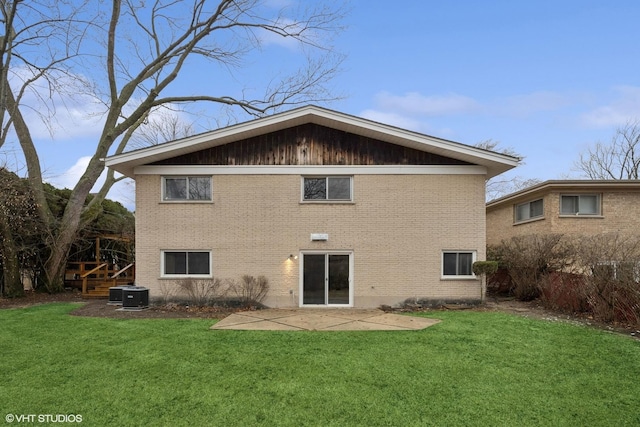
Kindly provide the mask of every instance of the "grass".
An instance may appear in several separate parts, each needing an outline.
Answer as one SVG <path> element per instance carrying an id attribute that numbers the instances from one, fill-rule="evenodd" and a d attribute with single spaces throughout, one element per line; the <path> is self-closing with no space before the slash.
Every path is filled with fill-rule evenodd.
<path id="1" fill-rule="evenodd" d="M 442 426 L 446 425 L 483 426 L 615 426 L 640 425 L 640 342 L 587 327 L 529 319 L 502 313 L 459 312 L 435 312 L 422 315 L 444 319 L 440 324 L 418 332 L 303 332 L 209 331 L 212 320 L 180 319 L 123 320 L 67 316 L 76 304 L 50 304 L 28 308 L 0 310 L 0 406 L 6 414 L 81 414 L 82 425 L 161 426 L 199 425 L 242 426 L 301 426 L 305 425 L 338 426 Z"/>

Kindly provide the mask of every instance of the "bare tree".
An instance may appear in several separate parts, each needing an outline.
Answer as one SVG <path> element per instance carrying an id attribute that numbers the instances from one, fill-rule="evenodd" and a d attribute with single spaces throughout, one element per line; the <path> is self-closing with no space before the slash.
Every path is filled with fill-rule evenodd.
<path id="1" fill-rule="evenodd" d="M 635 180 L 640 178 L 640 122 L 636 121 L 627 123 L 624 127 L 618 128 L 615 134 L 609 143 L 598 142 L 579 155 L 579 159 L 574 164 L 574 169 L 582 173 L 590 179 L 599 180 Z"/>
<path id="2" fill-rule="evenodd" d="M 160 144 L 166 142 L 190 136 L 195 133 L 193 123 L 188 122 L 180 116 L 179 112 L 172 110 L 163 107 L 163 108 L 151 113 L 148 118 L 137 130 L 132 136 L 127 148 L 130 149 L 137 149 Z"/>
<path id="3" fill-rule="evenodd" d="M 489 179 L 486 183 L 486 200 L 494 200 L 505 195 L 536 184 L 541 181 L 537 179 L 527 179 L 517 176 L 507 178 L 502 175 Z M 489 139 L 478 143 L 474 146 L 485 150 L 497 152 L 518 158 L 521 165 L 523 157 L 517 153 L 513 148 L 501 148 L 499 142 Z"/>
<path id="4" fill-rule="evenodd" d="M 107 171 L 105 183 L 88 204 L 87 197 L 105 168 L 102 158 L 123 151 L 139 127 L 147 121 L 151 111 L 162 106 L 208 103 L 236 108 L 250 115 L 259 116 L 277 109 L 311 101 L 320 102 L 335 99 L 326 85 L 337 72 L 342 57 L 333 51 L 330 40 L 338 34 L 343 11 L 318 2 L 274 10 L 269 3 L 256 0 L 193 0 L 186 2 L 171 0 L 112 0 L 110 10 L 102 10 L 106 3 L 89 0 L 0 0 L 4 36 L 0 41 L 0 106 L 3 132 L 14 131 L 22 149 L 41 218 L 48 228 L 51 255 L 45 267 L 47 287 L 50 291 L 60 290 L 68 251 L 78 231 L 96 215 L 100 204 L 117 179 L 112 171 Z M 26 119 L 26 114 L 36 109 L 24 95 L 30 90 L 47 109 L 37 108 L 43 119 L 55 118 L 55 96 L 65 99 L 67 86 L 60 81 L 73 80 L 75 95 L 90 96 L 103 106 L 100 137 L 91 145 L 95 148 L 87 168 L 75 186 L 61 220 L 54 219 L 45 202 L 40 161 L 31 131 L 32 121 Z M 240 90 L 226 83 L 237 82 L 250 54 L 258 54 L 270 40 L 289 40 L 296 44 L 298 56 L 304 60 L 287 73 L 285 63 L 279 69 L 265 70 L 270 78 L 262 90 L 252 89 L 248 81 L 240 82 Z M 223 93 L 181 93 L 176 83 L 188 77 L 191 62 L 207 69 L 206 81 L 213 79 L 225 83 L 215 87 Z"/>

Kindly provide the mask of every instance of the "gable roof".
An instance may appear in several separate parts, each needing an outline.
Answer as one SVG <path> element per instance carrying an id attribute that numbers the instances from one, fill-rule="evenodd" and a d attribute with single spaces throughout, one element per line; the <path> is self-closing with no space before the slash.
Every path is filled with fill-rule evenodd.
<path id="1" fill-rule="evenodd" d="M 264 134 L 304 124 L 312 123 L 370 138 L 451 158 L 486 167 L 488 179 L 517 166 L 519 160 L 515 157 L 478 148 L 376 122 L 362 118 L 315 106 L 306 106 L 284 112 L 169 142 L 105 158 L 105 165 L 129 177 L 133 177 L 135 167 L 148 164 Z"/>
<path id="2" fill-rule="evenodd" d="M 577 192 L 594 191 L 600 192 L 605 191 L 640 191 L 640 180 L 548 180 L 504 196 L 491 201 L 486 205 L 487 209 L 494 209 L 502 206 L 506 204 L 511 204 L 542 196 L 553 191 Z"/>

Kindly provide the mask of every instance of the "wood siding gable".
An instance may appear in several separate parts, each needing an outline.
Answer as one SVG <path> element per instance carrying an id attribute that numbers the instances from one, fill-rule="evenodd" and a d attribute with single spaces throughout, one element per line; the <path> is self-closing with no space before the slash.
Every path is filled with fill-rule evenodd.
<path id="1" fill-rule="evenodd" d="M 315 124 L 305 124 L 218 146 L 156 162 L 151 165 L 265 165 L 269 166 L 288 165 L 445 165 L 470 165 L 470 163 L 418 150 Z"/>

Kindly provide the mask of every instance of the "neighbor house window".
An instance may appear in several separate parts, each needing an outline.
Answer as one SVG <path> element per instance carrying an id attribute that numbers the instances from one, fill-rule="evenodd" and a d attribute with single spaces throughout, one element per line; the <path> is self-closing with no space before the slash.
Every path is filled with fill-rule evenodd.
<path id="1" fill-rule="evenodd" d="M 163 201 L 212 201 L 212 178 L 209 176 L 184 176 L 180 177 L 162 177 L 163 186 L 162 193 Z"/>
<path id="2" fill-rule="evenodd" d="M 348 176 L 330 176 L 326 177 L 303 177 L 303 200 L 308 201 L 348 201 L 352 200 L 352 177 Z"/>
<path id="3" fill-rule="evenodd" d="M 162 251 L 162 276 L 211 277 L 211 251 L 168 251 Z"/>
<path id="4" fill-rule="evenodd" d="M 629 283 L 640 283 L 640 263 L 632 261 L 602 261 L 592 267 L 592 272 L 597 281 L 604 283 L 611 280 Z"/>
<path id="5" fill-rule="evenodd" d="M 539 199 L 537 200 L 520 204 L 515 206 L 515 221 L 517 222 L 526 221 L 532 219 L 538 218 L 543 216 L 543 199 Z"/>
<path id="6" fill-rule="evenodd" d="M 600 215 L 600 195 L 586 194 L 584 195 L 561 195 L 560 205 L 560 215 Z"/>
<path id="7" fill-rule="evenodd" d="M 445 251 L 442 255 L 442 273 L 443 277 L 474 277 L 472 269 L 473 263 L 475 259 L 475 252 L 471 251 Z"/>

